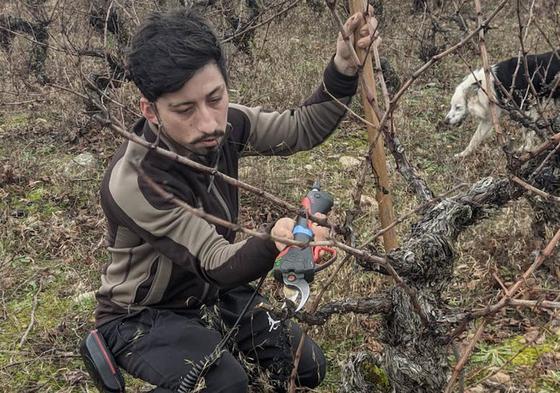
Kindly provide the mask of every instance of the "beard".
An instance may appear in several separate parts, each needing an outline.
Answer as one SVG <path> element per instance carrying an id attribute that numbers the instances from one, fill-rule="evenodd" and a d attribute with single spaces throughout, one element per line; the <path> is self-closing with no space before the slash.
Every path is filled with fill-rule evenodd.
<path id="1" fill-rule="evenodd" d="M 204 162 L 208 161 L 212 161 L 216 154 L 220 149 L 226 138 L 225 137 L 227 132 L 224 130 L 216 130 L 210 134 L 205 134 L 188 142 L 180 142 L 170 138 L 176 150 L 180 155 L 187 156 L 195 156 Z"/>
<path id="2" fill-rule="evenodd" d="M 223 130 L 216 130 L 211 134 L 207 134 L 203 136 L 197 138 L 183 146 L 187 149 L 198 155 L 205 155 L 210 154 L 217 151 L 221 146 L 225 138 L 224 139 L 226 132 Z"/>
<path id="3" fill-rule="evenodd" d="M 203 147 L 207 144 L 211 144 L 215 142 L 218 146 L 219 145 L 225 135 L 225 131 L 223 130 L 216 130 L 211 134 L 207 134 L 198 138 L 197 138 L 188 144 L 190 146 L 203 146 Z"/>

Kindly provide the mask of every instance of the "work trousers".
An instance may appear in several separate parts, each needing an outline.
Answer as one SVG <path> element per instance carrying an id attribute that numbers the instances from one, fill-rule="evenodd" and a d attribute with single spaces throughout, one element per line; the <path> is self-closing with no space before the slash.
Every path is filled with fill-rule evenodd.
<path id="1" fill-rule="evenodd" d="M 227 331 L 234 323 L 254 291 L 250 286 L 243 286 L 221 293 L 215 305 L 207 306 L 216 312 L 205 313 L 200 310 L 180 314 L 167 310 L 148 308 L 136 313 L 122 317 L 102 325 L 98 329 L 104 337 L 118 364 L 130 374 L 158 387 L 153 392 L 177 392 L 180 384 L 195 364 L 211 354 Z M 246 370 L 239 361 L 239 353 L 243 354 L 244 359 L 265 371 L 275 392 L 285 392 L 292 367 L 294 355 L 302 334 L 301 328 L 291 321 L 276 323 L 267 312 L 253 307 L 257 304 L 266 300 L 258 294 L 230 339 L 232 343 L 215 364 L 210 367 L 204 375 L 205 393 L 247 393 L 249 380 Z M 320 348 L 309 337 L 305 337 L 304 346 L 298 369 L 298 385 L 311 388 L 316 387 L 323 380 L 326 370 L 326 361 Z M 224 328 L 217 328 L 215 324 L 203 319 L 203 315 L 215 315 Z"/>

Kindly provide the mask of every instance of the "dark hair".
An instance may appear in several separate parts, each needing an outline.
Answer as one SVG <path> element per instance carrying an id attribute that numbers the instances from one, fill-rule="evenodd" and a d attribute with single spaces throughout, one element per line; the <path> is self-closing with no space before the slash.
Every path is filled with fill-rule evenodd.
<path id="1" fill-rule="evenodd" d="M 127 65 L 129 75 L 144 97 L 153 102 L 161 95 L 179 90 L 198 70 L 210 63 L 215 62 L 227 84 L 226 60 L 217 36 L 206 20 L 193 10 L 182 8 L 168 11 L 164 13 L 156 12 L 147 17 L 133 37 L 127 56 Z"/>

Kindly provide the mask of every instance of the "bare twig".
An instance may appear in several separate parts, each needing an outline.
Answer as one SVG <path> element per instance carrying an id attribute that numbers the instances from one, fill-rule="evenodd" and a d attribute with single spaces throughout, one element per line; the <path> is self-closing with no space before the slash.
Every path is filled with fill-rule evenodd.
<path id="1" fill-rule="evenodd" d="M 397 165 L 397 169 L 405 179 L 412 189 L 414 189 L 420 200 L 427 201 L 431 200 L 434 196 L 424 179 L 419 176 L 415 168 L 410 162 L 405 152 L 404 148 L 396 136 L 396 130 L 394 122 L 390 121 L 390 126 L 382 128 L 386 144 L 393 156 Z M 381 66 L 381 62 L 377 43 L 372 46 L 376 72 L 378 81 L 381 86 L 386 111 L 390 104 L 390 99 L 388 90 L 386 85 Z M 375 32 L 372 32 L 372 37 Z"/>
<path id="2" fill-rule="evenodd" d="M 535 74 L 531 75 L 528 67 L 527 52 L 525 48 L 525 40 L 527 36 L 529 30 L 528 28 L 531 22 L 533 14 L 533 7 L 530 9 L 528 21 L 526 26 L 524 26 L 521 18 L 520 5 L 519 0 L 516 0 L 516 12 L 518 23 L 518 36 L 520 45 L 520 49 L 522 62 L 524 69 L 524 74 L 528 84 L 528 89 L 526 93 L 528 95 L 530 90 L 534 97 L 538 97 L 538 94 L 533 82 L 533 78 L 535 77 L 539 70 L 535 70 Z M 539 101 L 536 101 L 537 105 L 539 114 L 542 114 L 543 109 L 542 108 Z M 523 31 L 525 28 L 525 35 L 523 35 Z"/>
<path id="3" fill-rule="evenodd" d="M 479 45 L 483 66 L 487 89 L 486 93 L 489 98 L 489 106 L 493 125 L 498 141 L 501 146 L 506 146 L 506 142 L 501 130 L 498 118 L 495 100 L 495 94 L 494 90 L 490 88 L 492 81 L 489 61 L 486 47 L 484 31 L 488 26 L 483 22 L 480 0 L 474 0 L 476 13 L 477 13 L 477 19 L 479 30 Z"/>
<path id="4" fill-rule="evenodd" d="M 0 102 L 0 106 L 17 106 L 31 103 L 38 102 L 43 102 L 43 100 L 39 99 L 31 99 L 33 100 L 29 100 L 14 102 Z"/>
<path id="5" fill-rule="evenodd" d="M 412 215 L 423 211 L 427 208 L 441 201 L 445 197 L 458 190 L 468 185 L 467 183 L 460 183 L 448 191 L 441 195 L 437 196 L 430 200 L 420 205 L 408 213 L 402 216 L 397 219 L 387 227 L 381 229 L 373 235 L 365 242 L 363 246 L 370 243 L 383 234 L 387 230 L 401 223 Z"/>
<path id="6" fill-rule="evenodd" d="M 515 299 L 511 299 L 507 302 L 512 306 L 519 306 L 549 309 L 560 309 L 560 302 L 555 301 L 539 300 L 533 300 Z"/>
<path id="7" fill-rule="evenodd" d="M 496 303 L 488 306 L 481 310 L 471 312 L 466 315 L 460 323 L 458 328 L 450 335 L 450 339 L 456 337 L 462 333 L 466 328 L 468 323 L 474 319 L 493 315 L 506 306 L 507 306 L 512 299 L 521 288 L 529 277 L 533 274 L 535 270 L 539 268 L 547 257 L 549 257 L 560 240 L 560 228 L 542 252 L 537 255 L 534 262 L 512 286 L 510 286 L 500 300 Z"/>
<path id="8" fill-rule="evenodd" d="M 368 126 L 375 127 L 375 125 L 363 117 L 358 114 L 347 105 L 342 102 L 328 91 L 324 82 L 323 80 L 323 88 L 325 92 L 333 101 L 337 102 L 337 104 L 344 108 L 347 112 L 351 114 L 364 124 Z"/>
<path id="9" fill-rule="evenodd" d="M 518 184 L 527 190 L 536 194 L 544 198 L 549 201 L 560 202 L 560 197 L 551 195 L 529 184 L 525 181 L 516 176 L 511 176 L 511 180 Z"/>
<path id="10" fill-rule="evenodd" d="M 486 325 L 486 320 L 483 320 L 479 326 L 473 337 L 466 348 L 460 359 L 456 365 L 445 389 L 443 393 L 451 393 L 454 385 L 459 375 L 463 369 L 467 362 L 470 356 Z"/>
<path id="11" fill-rule="evenodd" d="M 274 19 L 284 14 L 288 11 L 296 6 L 302 0 L 296 0 L 293 2 L 284 9 L 273 15 L 269 17 L 263 21 L 257 24 L 248 27 L 242 31 L 236 32 L 232 35 L 220 41 L 223 43 L 226 43 L 231 41 L 238 37 L 239 37 L 251 31 L 256 29 L 261 26 L 268 24 Z"/>
<path id="12" fill-rule="evenodd" d="M 42 289 L 42 283 L 40 279 L 39 282 L 38 288 L 33 298 L 32 304 L 32 308 L 30 316 L 30 321 L 23 335 L 20 340 L 19 345 L 18 343 L 18 348 L 20 348 L 25 344 L 28 335 L 31 331 L 35 322 L 35 314 L 37 306 L 38 300 L 38 296 Z"/>
<path id="13" fill-rule="evenodd" d="M 156 192 L 166 200 L 184 209 L 188 212 L 209 222 L 232 230 L 237 232 L 241 232 L 251 236 L 266 240 L 271 240 L 285 244 L 301 247 L 305 247 L 309 245 L 315 245 L 313 242 L 307 243 L 286 238 L 278 237 L 268 233 L 252 230 L 205 212 L 201 209 L 196 208 L 181 200 L 165 190 L 147 175 L 138 164 L 135 168 L 144 181 Z"/>
<path id="14" fill-rule="evenodd" d="M 361 201 L 363 189 L 366 181 L 366 177 L 370 163 L 368 162 L 369 156 L 361 163 L 360 172 L 356 182 L 354 190 L 351 194 L 352 198 L 352 207 L 346 210 L 345 214 L 344 227 L 347 231 L 344 235 L 346 241 L 350 243 L 351 246 L 355 246 L 355 242 L 356 238 L 355 234 L 353 230 L 353 222 L 357 215 L 359 215 L 361 211 Z"/>
<path id="15" fill-rule="evenodd" d="M 545 165 L 550 159 L 553 155 L 557 153 L 560 148 L 560 143 L 558 143 L 554 149 L 552 149 L 541 163 L 529 177 L 530 180 L 534 179 L 541 172 Z"/>
<path id="16" fill-rule="evenodd" d="M 525 153 L 520 156 L 518 160 L 520 164 L 528 161 L 551 147 L 560 143 L 560 133 L 557 133 L 549 138 L 549 140 L 543 143 L 533 150 Z"/>

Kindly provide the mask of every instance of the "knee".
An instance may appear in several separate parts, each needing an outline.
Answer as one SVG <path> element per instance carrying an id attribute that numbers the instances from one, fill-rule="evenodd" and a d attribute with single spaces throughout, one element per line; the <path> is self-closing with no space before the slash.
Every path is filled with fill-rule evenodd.
<path id="1" fill-rule="evenodd" d="M 249 384 L 247 375 L 244 372 L 243 375 L 239 375 L 232 379 L 228 381 L 226 385 L 219 390 L 208 390 L 208 392 L 225 393 L 247 393 Z"/>
<path id="2" fill-rule="evenodd" d="M 300 367 L 298 367 L 298 373 L 299 385 L 303 387 L 312 388 L 319 386 L 324 379 L 326 374 L 327 362 L 321 349 L 313 342 L 311 351 L 306 351 L 305 355 L 306 359 L 301 359 L 300 363 Z"/>
<path id="3" fill-rule="evenodd" d="M 205 377 L 205 383 L 206 389 L 202 391 L 209 393 L 247 393 L 248 389 L 248 377 L 240 363 L 228 352 L 225 352 L 220 359 L 218 364 L 211 368 Z"/>
<path id="4" fill-rule="evenodd" d="M 308 335 L 304 339 L 304 343 L 298 367 L 298 385 L 303 387 L 314 388 L 318 386 L 323 380 L 326 374 L 327 362 L 322 350 Z M 300 327 L 296 324 L 290 324 L 290 340 L 294 353 L 303 333 Z"/>

